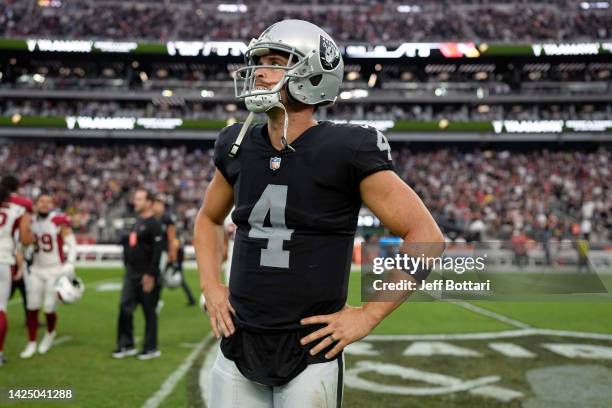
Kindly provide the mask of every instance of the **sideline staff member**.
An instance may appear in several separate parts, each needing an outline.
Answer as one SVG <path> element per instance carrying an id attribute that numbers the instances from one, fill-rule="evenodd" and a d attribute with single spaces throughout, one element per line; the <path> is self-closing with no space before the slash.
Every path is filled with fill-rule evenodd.
<path id="1" fill-rule="evenodd" d="M 174 215 L 169 211 L 166 210 L 166 200 L 163 195 L 159 194 L 154 198 L 153 211 L 155 216 L 161 222 L 162 228 L 162 253 L 160 265 L 160 269 L 163 274 L 167 273 L 170 266 L 175 272 L 181 274 L 181 287 L 185 293 L 189 306 L 195 305 L 195 300 L 188 285 L 183 272 L 184 248 L 184 244 L 179 234 Z M 160 300 L 158 306 L 158 310 L 163 302 L 160 294 Z"/>
<path id="2" fill-rule="evenodd" d="M 157 322 L 156 305 L 159 299 L 160 287 L 160 279 L 159 262 L 162 249 L 162 228 L 160 223 L 154 216 L 152 208 L 153 198 L 148 190 L 141 188 L 135 192 L 133 200 L 134 209 L 139 216 L 124 242 L 124 260 L 126 271 L 121 295 L 118 325 L 117 348 L 111 355 L 115 358 L 122 358 L 138 354 L 134 345 L 133 329 L 133 314 L 136 306 L 139 302 L 143 307 L 145 318 L 145 337 L 143 350 L 138 355 L 139 359 L 146 360 L 158 357 L 162 354 L 157 348 Z"/>

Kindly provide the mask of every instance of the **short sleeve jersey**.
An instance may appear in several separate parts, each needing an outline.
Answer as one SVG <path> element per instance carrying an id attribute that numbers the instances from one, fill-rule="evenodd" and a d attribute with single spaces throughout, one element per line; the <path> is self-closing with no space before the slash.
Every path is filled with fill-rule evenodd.
<path id="1" fill-rule="evenodd" d="M 232 125 L 222 130 L 215 145 L 214 159 L 216 167 L 233 187 L 235 208 L 231 217 L 237 227 L 230 280 L 230 301 L 237 311 L 236 322 L 241 327 L 258 330 L 285 330 L 300 329 L 300 319 L 308 316 L 333 313 L 341 309 L 346 303 L 354 237 L 361 203 L 359 185 L 364 178 L 376 172 L 393 169 L 390 148 L 385 136 L 374 128 L 323 121 L 307 130 L 292 143 L 293 151 L 287 148 L 280 151 L 271 146 L 266 124 L 251 126 L 242 142 L 239 154 L 232 159 L 228 153 L 239 132 L 241 124 Z"/>

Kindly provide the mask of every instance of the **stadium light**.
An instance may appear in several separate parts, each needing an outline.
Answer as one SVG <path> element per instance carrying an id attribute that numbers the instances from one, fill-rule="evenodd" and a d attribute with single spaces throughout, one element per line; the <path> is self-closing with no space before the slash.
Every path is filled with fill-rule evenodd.
<path id="1" fill-rule="evenodd" d="M 173 91 L 171 90 L 166 89 L 162 91 L 162 96 L 167 97 L 172 97 L 173 93 Z"/>
<path id="2" fill-rule="evenodd" d="M 414 13 L 421 12 L 422 10 L 421 6 L 415 5 L 398 5 L 397 10 L 398 12 L 403 13 Z"/>
<path id="3" fill-rule="evenodd" d="M 215 94 L 214 91 L 202 90 L 201 93 L 201 97 L 203 98 L 207 98 L 214 97 Z"/>
<path id="4" fill-rule="evenodd" d="M 54 8 L 58 8 L 62 6 L 62 1 L 60 0 L 38 0 L 38 6 L 42 8 L 52 7 Z"/>
<path id="5" fill-rule="evenodd" d="M 354 90 L 341 92 L 340 94 L 340 98 L 344 100 L 353 99 L 357 99 L 366 98 L 369 94 L 368 90 L 356 89 Z"/>
<path id="6" fill-rule="evenodd" d="M 241 4 L 219 4 L 217 8 L 218 12 L 236 13 L 240 12 L 241 13 L 246 13 L 248 9 L 247 5 Z"/>
<path id="7" fill-rule="evenodd" d="M 440 87 L 441 88 L 436 88 L 434 92 L 435 96 L 440 96 L 438 97 L 445 96 L 447 92 L 446 88 Z"/>
<path id="8" fill-rule="evenodd" d="M 598 2 L 582 2 L 581 1 L 580 6 L 583 10 L 594 9 L 606 9 L 610 7 L 610 3 L 606 1 L 602 1 Z"/>
<path id="9" fill-rule="evenodd" d="M 38 83 L 43 83 L 45 81 L 45 77 L 42 75 L 38 74 L 34 74 L 32 77 L 33 81 L 37 82 Z"/>

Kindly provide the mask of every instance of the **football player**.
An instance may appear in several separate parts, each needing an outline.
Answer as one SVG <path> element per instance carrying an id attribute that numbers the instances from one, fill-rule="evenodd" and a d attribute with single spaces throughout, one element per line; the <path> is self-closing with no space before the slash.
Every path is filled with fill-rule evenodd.
<path id="1" fill-rule="evenodd" d="M 54 203 L 50 194 L 42 193 L 35 202 L 35 216 L 32 222 L 32 230 L 35 236 L 34 249 L 32 255 L 32 263 L 25 277 L 28 304 L 27 329 L 29 341 L 24 351 L 19 355 L 23 358 L 31 358 L 37 350 L 37 338 L 39 309 L 43 308 L 46 318 L 46 331 L 38 347 L 38 353 L 45 354 L 51 347 L 56 334 L 57 313 L 56 309 L 59 298 L 56 287 L 57 280 L 63 276 L 74 277 L 76 254 L 76 240 L 71 228 L 70 218 L 64 213 L 53 211 Z"/>
<path id="2" fill-rule="evenodd" d="M 32 208 L 30 200 L 13 194 L 0 182 L 0 366 L 4 365 L 6 361 L 3 352 L 3 348 L 8 326 L 6 311 L 9 296 L 10 296 L 12 276 L 16 263 L 16 242 L 15 238 L 18 234 L 20 244 L 24 246 L 30 245 L 34 240 L 31 229 L 31 212 Z"/>
<path id="3" fill-rule="evenodd" d="M 160 270 L 166 278 L 165 284 L 171 287 L 181 286 L 187 298 L 187 305 L 192 306 L 196 304 L 187 282 L 184 278 L 183 270 L 184 250 L 184 246 L 177 230 L 175 218 L 171 212 L 166 210 L 166 199 L 163 195 L 159 194 L 155 196 L 153 207 L 153 212 L 162 225 L 162 253 L 160 263 Z M 158 314 L 163 304 L 160 291 L 160 299 L 157 306 Z M 170 283 L 172 281 L 179 283 L 175 285 Z"/>
<path id="4" fill-rule="evenodd" d="M 23 275 L 24 266 L 23 257 L 23 248 L 20 248 L 16 253 L 16 259 L 15 272 L 12 283 L 10 296 L 9 299 L 13 297 L 14 293 L 19 290 L 21 297 L 24 314 L 24 322 L 27 315 L 27 297 Z M 12 201 L 17 204 L 23 206 L 31 213 L 32 203 L 30 199 L 17 194 L 20 182 L 16 176 L 10 174 L 5 176 L 0 180 L 0 184 L 10 192 Z"/>
<path id="5" fill-rule="evenodd" d="M 434 248 L 426 256 L 438 256 L 443 250 L 443 235 L 418 195 L 394 173 L 389 143 L 382 133 L 373 128 L 315 120 L 314 115 L 316 107 L 336 102 L 343 76 L 343 62 L 338 48 L 330 36 L 317 26 L 301 20 L 285 20 L 271 26 L 250 43 L 245 55 L 247 65 L 236 72 L 236 81 L 243 79 L 245 83 L 236 98 L 243 99 L 251 112 L 244 124 L 235 124 L 222 130 L 215 145 L 214 158 L 216 170 L 196 220 L 194 241 L 201 283 L 212 329 L 221 342 L 221 349 L 212 371 L 211 407 L 247 406 L 251 408 L 286 407 L 340 406 L 342 399 L 343 348 L 368 334 L 386 316 L 401 304 L 409 292 L 396 301 L 366 303 L 361 308 L 346 305 L 351 258 L 359 210 L 364 203 L 396 235 L 411 243 L 434 243 Z M 222 225 L 233 204 L 232 218 L 237 227 L 229 288 L 221 284 L 219 271 L 223 244 Z M 268 123 L 249 126 L 255 112 L 266 112 Z"/>

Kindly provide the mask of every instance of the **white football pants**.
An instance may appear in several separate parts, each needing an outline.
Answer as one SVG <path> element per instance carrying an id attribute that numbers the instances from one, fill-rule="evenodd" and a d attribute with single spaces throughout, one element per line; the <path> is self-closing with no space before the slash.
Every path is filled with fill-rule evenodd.
<path id="1" fill-rule="evenodd" d="M 280 386 L 267 386 L 251 381 L 242 375 L 234 362 L 228 359 L 219 351 L 216 360 L 212 369 L 209 402 L 210 407 L 221 408 L 245 407 L 252 408 L 310 408 L 317 407 L 340 408 L 342 399 L 344 366 L 343 356 L 330 362 L 311 364 L 302 372 L 287 384 Z"/>
<path id="2" fill-rule="evenodd" d="M 10 294 L 12 282 L 12 277 L 11 266 L 7 264 L 0 264 L 0 311 L 6 311 L 8 301 Z"/>

